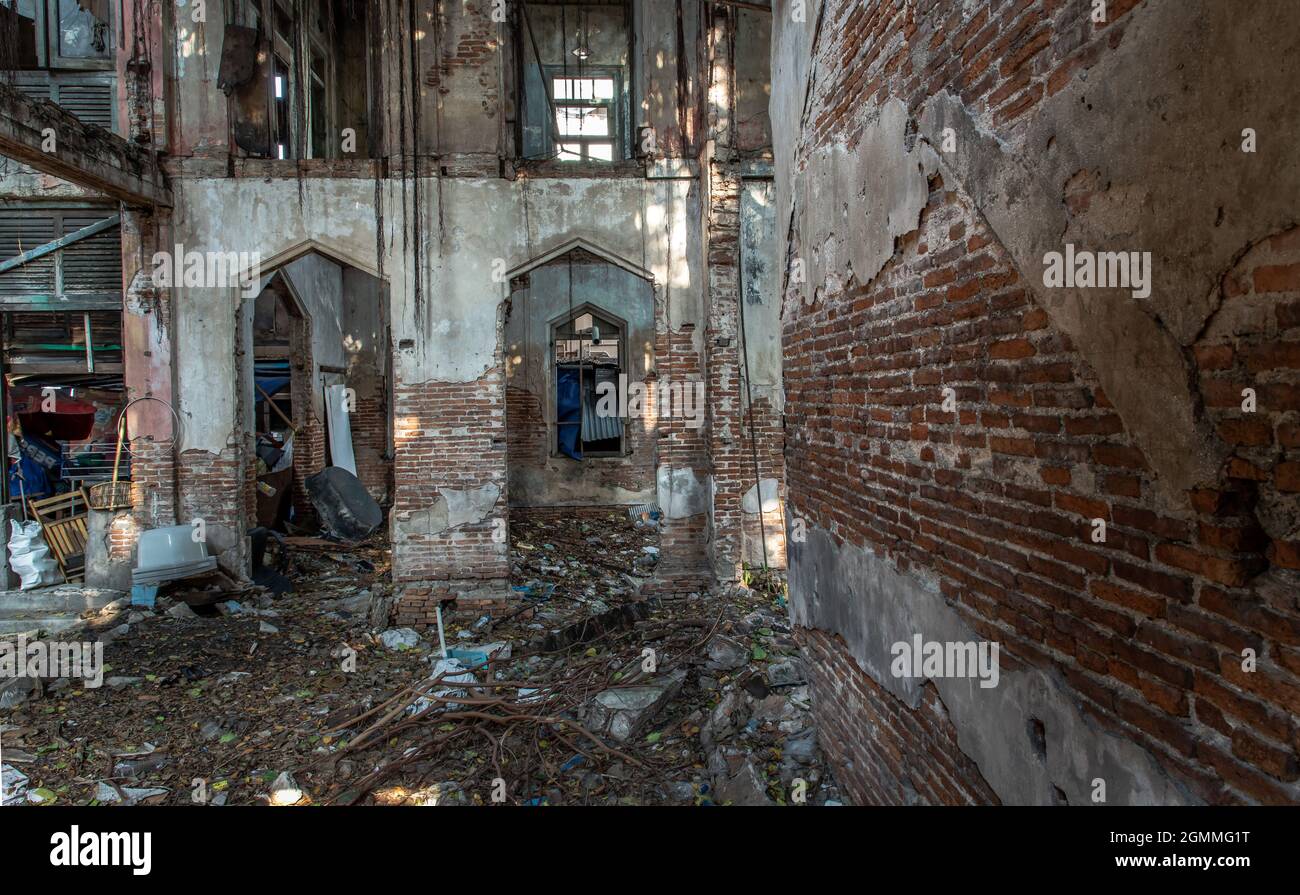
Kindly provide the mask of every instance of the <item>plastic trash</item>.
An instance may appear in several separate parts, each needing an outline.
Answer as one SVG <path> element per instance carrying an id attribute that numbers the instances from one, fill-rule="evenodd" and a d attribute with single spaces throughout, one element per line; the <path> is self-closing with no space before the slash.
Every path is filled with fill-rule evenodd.
<path id="1" fill-rule="evenodd" d="M 383 521 L 382 510 L 355 476 L 341 467 L 331 466 L 305 480 L 308 495 L 326 529 L 337 537 L 349 541 L 363 540 L 376 530 Z"/>
<path id="2" fill-rule="evenodd" d="M 58 582 L 60 576 L 57 563 L 50 555 L 48 545 L 43 541 L 40 523 L 35 521 L 22 523 L 11 519 L 11 533 L 8 543 L 11 570 L 20 577 L 22 591 Z"/>

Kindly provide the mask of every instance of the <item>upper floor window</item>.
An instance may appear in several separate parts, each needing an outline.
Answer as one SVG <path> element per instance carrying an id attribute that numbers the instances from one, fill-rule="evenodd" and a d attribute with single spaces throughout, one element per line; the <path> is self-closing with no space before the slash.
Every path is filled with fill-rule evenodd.
<path id="1" fill-rule="evenodd" d="M 0 41 L 0 68 L 23 70 L 46 69 L 110 69 L 114 67 L 114 48 L 113 6 L 110 0 L 0 0 L 0 33 L 13 36 Z"/>
<path id="2" fill-rule="evenodd" d="M 0 0 L 0 69 L 12 72 L 12 86 L 34 100 L 50 100 L 85 123 L 113 129 L 116 123 L 115 81 L 114 6 L 109 0 Z"/>
<path id="3" fill-rule="evenodd" d="M 552 94 L 556 108 L 557 158 L 562 161 L 592 160 L 603 161 L 614 161 L 617 132 L 618 106 L 616 98 L 621 92 L 619 74 L 616 70 L 602 71 L 591 77 L 571 77 L 560 75 L 552 77 Z"/>
<path id="4" fill-rule="evenodd" d="M 348 0 L 304 0 L 296 5 L 288 0 L 231 0 L 231 23 L 223 49 L 223 70 L 231 73 L 220 85 L 231 97 L 234 108 L 233 133 L 236 144 L 250 155 L 278 159 L 369 157 L 369 102 L 370 62 L 367 51 L 365 3 Z"/>
<path id="5" fill-rule="evenodd" d="M 530 160 L 610 162 L 629 158 L 630 134 L 631 33 L 625 4 L 557 3 L 521 5 L 518 26 L 521 94 L 521 144 L 523 157 Z"/>

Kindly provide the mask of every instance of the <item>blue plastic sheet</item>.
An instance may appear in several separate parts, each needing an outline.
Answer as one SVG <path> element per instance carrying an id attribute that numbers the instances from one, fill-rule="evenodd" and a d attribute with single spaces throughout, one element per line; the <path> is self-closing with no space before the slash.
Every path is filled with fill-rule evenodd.
<path id="1" fill-rule="evenodd" d="M 575 367 L 560 367 L 557 372 L 557 410 L 558 448 L 560 452 L 576 460 L 582 460 L 581 429 L 581 402 L 579 370 Z"/>

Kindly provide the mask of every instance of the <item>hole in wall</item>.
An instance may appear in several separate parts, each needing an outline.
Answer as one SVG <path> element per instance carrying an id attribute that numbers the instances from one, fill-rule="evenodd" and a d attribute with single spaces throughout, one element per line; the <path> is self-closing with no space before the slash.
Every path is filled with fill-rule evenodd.
<path id="1" fill-rule="evenodd" d="M 1028 724 L 1028 734 L 1032 745 L 1037 756 L 1045 761 L 1047 753 L 1045 726 L 1041 720 L 1036 718 L 1030 718 Z"/>

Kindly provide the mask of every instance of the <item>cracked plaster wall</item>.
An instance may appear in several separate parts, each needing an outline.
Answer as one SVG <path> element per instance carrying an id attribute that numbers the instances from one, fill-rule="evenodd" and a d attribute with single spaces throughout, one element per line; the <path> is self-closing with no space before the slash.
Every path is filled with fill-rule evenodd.
<path id="1" fill-rule="evenodd" d="M 777 140 L 778 226 L 791 222 L 792 255 L 806 263 L 807 284 L 790 281 L 796 298 L 811 299 L 871 280 L 894 251 L 894 239 L 916 229 L 931 172 L 969 197 L 999 238 L 1056 327 L 1075 342 L 1158 474 L 1165 511 L 1185 510 L 1187 489 L 1215 481 L 1225 452 L 1202 415 L 1188 351 L 1219 306 L 1221 279 L 1253 244 L 1296 223 L 1300 173 L 1290 136 L 1300 132 L 1300 109 L 1279 85 L 1297 83 L 1300 67 L 1295 30 L 1276 27 L 1288 18 L 1285 1 L 1236 5 L 1206 0 L 1152 2 L 1132 13 L 1121 45 L 1041 105 L 1025 127 L 1009 134 L 947 92 L 929 98 L 913 122 L 922 139 L 910 146 L 907 108 L 891 99 L 874 113 L 851 150 L 840 142 L 801 154 L 798 140 Z M 936 681 L 966 750 L 1004 802 L 1050 802 L 1052 784 L 1067 792 L 1071 802 L 1087 800 L 1085 784 L 1093 775 L 1120 782 L 1124 802 L 1190 801 L 1141 748 L 1092 728 L 1074 709 L 1067 687 L 1040 670 L 1007 675 L 995 691 L 978 691 L 973 681 Z M 840 634 L 863 669 L 910 706 L 918 705 L 919 687 L 888 674 L 888 645 L 920 631 L 927 640 L 977 640 L 922 572 L 901 572 L 871 552 L 838 543 L 810 524 L 807 543 L 790 545 L 791 613 L 796 622 Z M 1069 242 L 1082 249 L 1151 252 L 1154 260 L 1151 297 L 1136 300 L 1129 290 L 1044 289 L 1042 255 Z M 811 53 L 820 4 L 801 25 L 779 10 L 774 18 L 772 119 L 777 133 L 807 133 L 808 79 L 820 76 Z M 1031 755 L 1023 732 L 1029 716 L 1044 721 L 1049 741 L 1046 763 Z M 909 49 L 914 70 L 927 71 L 928 49 L 920 44 Z M 1242 128 L 1258 132 L 1258 154 L 1241 153 Z M 939 153 L 947 127 L 956 135 L 956 151 Z M 1091 189 L 1085 202 L 1070 201 L 1081 182 Z"/>

